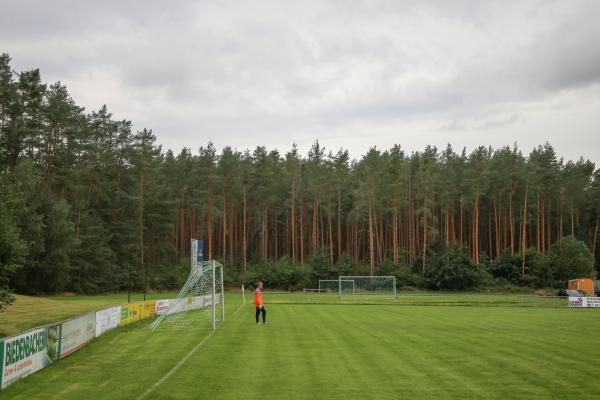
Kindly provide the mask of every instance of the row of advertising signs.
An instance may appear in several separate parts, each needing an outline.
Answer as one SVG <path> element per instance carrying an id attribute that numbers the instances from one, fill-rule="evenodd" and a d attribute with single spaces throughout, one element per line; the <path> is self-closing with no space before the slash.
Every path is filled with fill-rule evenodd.
<path id="1" fill-rule="evenodd" d="M 87 314 L 59 323 L 37 328 L 22 334 L 0 340 L 0 357 L 1 389 L 18 380 L 45 367 L 50 365 L 80 349 L 95 338 L 119 326 L 126 325 L 166 312 L 169 306 L 170 300 L 153 300 L 118 306 Z"/>

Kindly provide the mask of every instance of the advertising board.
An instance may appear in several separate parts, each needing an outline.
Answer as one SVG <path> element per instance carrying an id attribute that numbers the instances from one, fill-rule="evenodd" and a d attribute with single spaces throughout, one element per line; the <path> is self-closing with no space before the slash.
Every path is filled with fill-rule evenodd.
<path id="1" fill-rule="evenodd" d="M 98 337 L 106 332 L 119 326 L 121 314 L 121 307 L 119 306 L 114 307 L 103 310 L 96 312 L 96 324 L 95 333 L 96 337 Z"/>
<path id="2" fill-rule="evenodd" d="M 62 323 L 61 334 L 60 357 L 63 358 L 76 351 L 95 338 L 96 324 L 96 313 L 92 312 L 82 316 L 66 321 Z"/>
<path id="3" fill-rule="evenodd" d="M 134 303 L 121 306 L 121 311 L 120 324 L 121 326 L 130 324 L 139 321 L 141 317 L 142 303 Z"/>
<path id="4" fill-rule="evenodd" d="M 166 312 L 168 309 L 170 305 L 170 300 L 168 299 L 164 299 L 166 300 L 157 300 L 156 303 L 156 314 L 159 315 L 160 315 Z"/>
<path id="5" fill-rule="evenodd" d="M 4 339 L 1 352 L 2 356 L 0 365 L 2 374 L 1 381 L 1 388 L 4 388 L 15 381 L 39 370 L 55 362 L 59 359 L 61 353 L 60 348 L 61 324 L 56 324 L 32 330 L 16 336 Z"/>
<path id="6" fill-rule="evenodd" d="M 569 297 L 569 307 L 574 308 L 600 308 L 600 297 Z"/>
<path id="7" fill-rule="evenodd" d="M 156 301 L 154 300 L 149 300 L 142 303 L 142 306 L 141 319 L 144 319 L 149 318 L 156 315 Z"/>

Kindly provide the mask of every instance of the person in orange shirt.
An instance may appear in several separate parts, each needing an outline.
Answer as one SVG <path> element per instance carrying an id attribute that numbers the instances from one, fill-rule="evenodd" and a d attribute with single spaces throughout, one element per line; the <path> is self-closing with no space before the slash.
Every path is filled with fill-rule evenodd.
<path id="1" fill-rule="evenodd" d="M 263 302 L 262 294 L 263 284 L 260 280 L 254 293 L 254 303 L 256 307 L 256 324 L 260 324 L 259 320 L 259 316 L 262 312 L 262 323 L 267 325 L 266 318 L 266 311 Z"/>

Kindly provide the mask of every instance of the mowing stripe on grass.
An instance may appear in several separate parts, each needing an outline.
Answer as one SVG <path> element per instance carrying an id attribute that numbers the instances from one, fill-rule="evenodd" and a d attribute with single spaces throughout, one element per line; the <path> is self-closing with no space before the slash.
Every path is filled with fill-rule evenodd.
<path id="1" fill-rule="evenodd" d="M 223 325 L 227 321 L 233 318 L 242 307 L 243 304 L 236 309 L 229 319 L 226 320 L 219 324 L 215 330 L 213 330 L 205 337 L 189 352 L 169 371 L 154 384 L 138 397 L 137 396 L 136 400 L 142 400 L 166 381 L 201 347 L 203 346 L 205 342 L 213 336 L 217 329 Z"/>

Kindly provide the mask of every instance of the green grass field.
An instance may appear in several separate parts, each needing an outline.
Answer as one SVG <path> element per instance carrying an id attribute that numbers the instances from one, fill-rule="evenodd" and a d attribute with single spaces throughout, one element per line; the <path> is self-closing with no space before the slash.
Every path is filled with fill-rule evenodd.
<path id="1" fill-rule="evenodd" d="M 148 321 L 111 331 L 59 363 L 16 383 L 0 393 L 1 399 L 204 399 L 312 399 L 319 398 L 342 399 L 354 398 L 373 399 L 472 399 L 570 399 L 593 398 L 600 390 L 600 381 L 596 376 L 600 366 L 600 351 L 596 343 L 600 322 L 598 310 L 580 309 L 525 303 L 514 296 L 486 297 L 484 301 L 445 305 L 461 296 L 442 295 L 437 306 L 416 306 L 401 299 L 393 304 L 341 304 L 333 298 L 317 302 L 316 295 L 291 294 L 265 295 L 270 325 L 255 325 L 253 305 L 240 306 L 239 294 L 229 293 L 226 299 L 226 320 L 214 333 L 206 328 L 187 332 L 150 331 Z M 505 302 L 526 305 L 522 307 L 505 306 Z"/>

